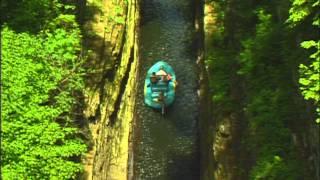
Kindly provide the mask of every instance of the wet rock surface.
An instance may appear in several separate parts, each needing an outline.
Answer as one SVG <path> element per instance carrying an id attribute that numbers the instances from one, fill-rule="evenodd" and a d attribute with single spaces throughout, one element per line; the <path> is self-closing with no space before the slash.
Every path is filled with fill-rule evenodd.
<path id="1" fill-rule="evenodd" d="M 140 44 L 140 72 L 138 94 L 136 106 L 136 122 L 134 164 L 134 179 L 166 179 L 164 180 L 177 179 L 191 180 L 199 179 L 199 157 L 197 136 L 198 134 L 197 119 L 199 114 L 198 110 L 199 106 L 197 93 L 198 83 L 198 76 L 196 64 L 195 50 L 192 46 L 193 39 L 192 2 L 185 0 L 170 0 L 152 1 L 146 0 L 141 4 L 142 16 Z M 161 59 L 169 63 L 174 69 L 176 73 L 179 85 L 177 89 L 175 103 L 167 109 L 163 117 L 160 112 L 145 106 L 143 96 L 143 89 L 145 76 L 148 69 L 156 62 Z"/>

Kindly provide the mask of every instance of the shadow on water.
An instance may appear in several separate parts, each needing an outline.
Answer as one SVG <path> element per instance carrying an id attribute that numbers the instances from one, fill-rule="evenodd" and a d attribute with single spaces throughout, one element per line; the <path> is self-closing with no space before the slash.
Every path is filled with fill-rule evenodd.
<path id="1" fill-rule="evenodd" d="M 185 180 L 194 180 L 199 179 L 200 174 L 199 165 L 192 164 L 197 161 L 197 158 L 198 152 L 193 152 L 193 154 L 178 154 L 173 152 L 172 154 L 169 154 L 169 156 L 172 156 L 172 161 L 169 162 L 167 168 L 168 176 L 167 174 L 166 180 L 180 180 L 178 179 Z M 187 171 L 190 173 L 185 173 Z"/>

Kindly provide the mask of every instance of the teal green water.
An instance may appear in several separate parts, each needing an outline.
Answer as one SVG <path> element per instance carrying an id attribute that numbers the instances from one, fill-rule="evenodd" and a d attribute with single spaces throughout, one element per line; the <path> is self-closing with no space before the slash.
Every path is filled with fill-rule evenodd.
<path id="1" fill-rule="evenodd" d="M 135 136 L 134 167 L 134 179 L 141 180 L 157 179 L 162 180 L 174 180 L 178 179 L 185 180 L 194 180 L 199 179 L 199 154 L 197 141 L 198 135 L 197 121 L 198 113 L 198 98 L 197 94 L 198 80 L 195 52 L 193 45 L 193 36 L 194 32 L 193 23 L 193 2 L 189 0 L 144 0 L 141 5 L 142 13 L 142 19 L 140 29 L 140 69 L 139 86 L 137 103 Z M 175 70 L 179 84 L 176 99 L 173 105 L 169 108 L 164 116 L 159 112 L 145 106 L 143 100 L 143 83 L 147 71 L 158 59 L 162 59 L 167 61 Z"/>

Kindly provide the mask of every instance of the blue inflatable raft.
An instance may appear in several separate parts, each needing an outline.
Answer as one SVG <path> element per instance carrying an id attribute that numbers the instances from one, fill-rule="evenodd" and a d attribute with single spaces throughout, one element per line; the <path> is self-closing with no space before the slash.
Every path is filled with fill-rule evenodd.
<path id="1" fill-rule="evenodd" d="M 151 67 L 148 71 L 146 76 L 144 88 L 144 98 L 145 104 L 155 109 L 161 109 L 163 115 L 165 108 L 172 104 L 175 98 L 176 80 L 176 76 L 174 71 L 172 67 L 167 63 L 163 61 L 159 61 Z"/>

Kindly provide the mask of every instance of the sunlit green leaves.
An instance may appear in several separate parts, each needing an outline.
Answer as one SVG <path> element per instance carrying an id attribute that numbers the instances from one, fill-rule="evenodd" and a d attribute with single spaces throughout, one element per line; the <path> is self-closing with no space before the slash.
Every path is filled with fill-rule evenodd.
<path id="1" fill-rule="evenodd" d="M 248 178 L 242 179 L 311 179 L 315 175 L 308 172 L 306 167 L 307 161 L 299 157 L 296 146 L 292 140 L 292 134 L 299 136 L 305 136 L 310 126 L 310 117 L 314 117 L 312 103 L 319 100 L 319 74 L 319 55 L 318 27 L 320 23 L 319 16 L 319 0 L 291 0 L 293 6 L 289 7 L 290 0 L 272 1 L 252 1 L 249 7 L 245 1 L 218 0 L 213 2 L 219 6 L 214 6 L 219 22 L 215 24 L 217 30 L 211 33 L 220 38 L 212 37 L 204 37 L 210 38 L 216 46 L 209 52 L 210 48 L 205 52 L 215 54 L 209 59 L 208 67 L 216 67 L 210 72 L 214 104 L 214 108 L 217 112 L 216 121 L 219 121 L 220 117 L 225 117 L 224 112 L 243 113 L 242 119 L 245 127 L 243 132 L 242 144 L 249 152 L 253 161 Z M 238 103 L 238 109 L 230 109 L 231 104 L 215 102 L 222 102 L 228 98 L 235 98 L 239 101 L 230 101 L 234 104 Z M 303 97 L 310 102 L 304 101 L 298 91 L 301 90 Z M 317 111 L 320 117 L 320 107 Z M 223 19 L 219 15 L 224 14 Z M 309 60 L 308 57 L 308 50 L 310 54 Z M 300 42 L 303 48 L 299 47 Z M 309 109 L 305 108 L 308 104 Z M 221 29 L 225 30 L 221 33 Z M 316 122 L 320 122 L 318 118 Z"/>
<path id="2" fill-rule="evenodd" d="M 86 147 L 82 141 L 77 136 L 78 131 L 70 120 L 72 109 L 76 99 L 72 96 L 73 91 L 80 90 L 83 86 L 81 71 L 82 60 L 78 56 L 80 49 L 80 33 L 79 29 L 69 30 L 58 28 L 51 31 L 43 31 L 43 34 L 35 35 L 31 35 L 27 33 L 17 33 L 11 30 L 7 27 L 3 27 L 2 32 L 2 77 L 3 87 L 2 96 L 3 100 L 2 109 L 2 152 L 3 179 L 10 179 L 15 176 L 19 179 L 67 179 L 74 178 L 77 172 L 80 172 L 82 168 L 80 164 L 74 160 L 86 151 Z"/>
<path id="3" fill-rule="evenodd" d="M 14 0 L 16 1 L 8 0 L 2 0 L 1 3 L 0 9 L 3 22 L 7 23 L 10 26 L 14 29 L 20 31 L 32 32 L 35 33 L 43 29 L 43 27 L 47 25 L 51 20 L 55 18 L 55 16 L 62 13 L 64 8 L 64 4 L 62 4 L 60 0 L 26 0 L 28 1 L 20 0 Z"/>
<path id="4" fill-rule="evenodd" d="M 288 23 L 289 21 L 290 26 L 294 26 L 306 20 L 308 16 L 312 16 L 312 25 L 319 27 L 320 25 L 320 14 L 318 13 L 320 5 L 320 2 L 316 0 L 312 0 L 308 1 L 304 0 L 294 0 L 290 9 L 289 14 L 290 15 L 287 21 Z"/>
<path id="5" fill-rule="evenodd" d="M 302 47 L 308 49 L 312 47 L 316 47 L 316 52 L 310 55 L 310 60 L 312 60 L 310 64 L 308 65 L 300 64 L 299 68 L 300 72 L 300 77 L 299 82 L 301 86 L 300 87 L 301 91 L 303 95 L 306 100 L 313 100 L 315 103 L 317 107 L 317 112 L 318 116 L 316 120 L 317 124 L 318 123 L 320 122 L 320 111 L 319 113 L 320 105 L 320 55 L 320 51 L 319 40 L 317 43 L 314 41 L 306 41 L 302 43 Z"/>
<path id="6" fill-rule="evenodd" d="M 312 47 L 316 47 L 319 46 L 319 42 L 313 41 L 315 40 L 311 40 L 309 41 L 305 41 L 301 43 L 301 47 L 306 48 L 304 49 L 308 49 Z"/>
<path id="7" fill-rule="evenodd" d="M 117 5 L 114 10 L 109 13 L 108 16 L 108 21 L 113 22 L 117 24 L 125 24 L 126 16 L 124 15 L 124 11 L 123 7 Z"/>
<path id="8" fill-rule="evenodd" d="M 310 56 L 310 62 L 306 64 L 300 64 L 299 68 L 300 72 L 300 77 L 299 82 L 301 86 L 300 88 L 305 99 L 314 101 L 318 109 L 320 109 L 320 50 L 320 39 L 314 40 L 309 40 L 301 42 L 301 47 L 308 49 L 312 51 Z M 305 22 L 308 15 L 312 15 L 312 25 L 319 28 L 320 24 L 320 20 L 319 9 L 320 5 L 319 1 L 313 0 L 309 1 L 303 0 L 294 0 L 291 7 L 290 11 L 290 15 L 288 21 L 291 25 L 295 25 L 298 23 Z M 320 112 L 317 112 L 318 116 L 316 120 L 317 123 L 320 122 Z"/>
<path id="9" fill-rule="evenodd" d="M 306 1 L 308 0 L 293 0 L 292 5 L 289 11 L 290 17 L 289 15 L 288 21 L 294 25 L 300 22 L 306 18 L 307 16 L 311 14 L 313 10 L 312 8 L 316 6 L 318 6 L 316 0 Z"/>

